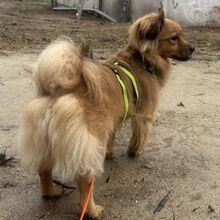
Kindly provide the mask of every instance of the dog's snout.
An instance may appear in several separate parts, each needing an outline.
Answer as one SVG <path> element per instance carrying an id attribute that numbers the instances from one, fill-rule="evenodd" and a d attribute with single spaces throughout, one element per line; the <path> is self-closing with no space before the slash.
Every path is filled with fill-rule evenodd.
<path id="1" fill-rule="evenodd" d="M 189 44 L 189 49 L 191 53 L 193 53 L 195 49 L 195 47 L 194 47 L 190 45 Z"/>

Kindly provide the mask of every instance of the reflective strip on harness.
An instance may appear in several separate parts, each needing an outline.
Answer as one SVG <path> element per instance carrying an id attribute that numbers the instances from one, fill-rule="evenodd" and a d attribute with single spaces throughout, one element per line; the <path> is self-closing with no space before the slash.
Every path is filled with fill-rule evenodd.
<path id="1" fill-rule="evenodd" d="M 119 82 L 121 86 L 124 100 L 125 111 L 124 116 L 122 122 L 123 123 L 126 119 L 128 112 L 129 108 L 128 93 L 125 83 L 123 82 L 118 74 L 116 74 L 117 79 Z"/>
<path id="2" fill-rule="evenodd" d="M 115 62 L 114 65 L 118 66 L 129 78 L 131 81 L 133 85 L 133 86 L 136 96 L 137 101 L 139 99 L 139 95 L 137 83 L 135 78 L 131 72 L 127 69 L 121 65 L 117 62 Z"/>
<path id="3" fill-rule="evenodd" d="M 136 102 L 139 98 L 139 94 L 138 89 L 137 82 L 135 78 L 132 73 L 127 68 L 123 66 L 118 62 L 114 62 L 113 65 L 118 68 L 114 68 L 113 66 L 105 65 L 108 67 L 114 72 L 117 79 L 121 87 L 123 95 L 124 102 L 124 106 L 125 110 L 123 118 L 122 123 L 126 120 L 128 114 L 129 108 L 129 103 L 128 90 L 125 83 L 124 83 L 119 74 L 118 69 L 119 69 L 130 79 L 133 86 L 136 97 Z"/>

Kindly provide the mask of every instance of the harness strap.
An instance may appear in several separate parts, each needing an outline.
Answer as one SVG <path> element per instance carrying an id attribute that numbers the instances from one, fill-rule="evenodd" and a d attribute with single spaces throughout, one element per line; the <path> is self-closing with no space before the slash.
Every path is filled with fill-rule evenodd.
<path id="1" fill-rule="evenodd" d="M 154 79 L 157 79 L 157 74 L 158 76 L 157 70 L 152 66 L 147 66 L 146 69 L 151 75 Z"/>
<path id="2" fill-rule="evenodd" d="M 123 73 L 127 75 L 129 79 L 130 79 L 133 86 L 136 98 L 136 102 L 138 100 L 139 96 L 138 88 L 136 79 L 135 78 L 131 72 L 125 67 L 123 66 L 118 62 L 114 62 L 113 65 L 105 65 L 107 66 L 112 69 L 112 70 L 115 74 L 118 81 L 121 87 L 123 95 L 124 102 L 124 106 L 125 110 L 123 118 L 122 123 L 126 120 L 128 114 L 129 108 L 129 100 L 127 87 L 126 85 L 121 78 L 118 72 L 118 69 L 120 69 Z M 118 68 L 114 68 L 114 66 L 116 67 Z"/>
<path id="3" fill-rule="evenodd" d="M 128 93 L 127 88 L 125 84 L 119 75 L 117 70 L 113 68 L 111 68 L 113 72 L 114 72 L 119 83 L 121 87 L 124 100 L 124 104 L 125 110 L 123 118 L 122 123 L 126 120 L 128 113 L 129 108 L 129 104 Z"/>
<path id="4" fill-rule="evenodd" d="M 114 65 L 118 66 L 129 78 L 131 80 L 135 93 L 137 101 L 139 98 L 139 93 L 137 83 L 135 78 L 131 72 L 126 68 L 122 66 L 122 65 L 117 62 L 115 62 Z"/>

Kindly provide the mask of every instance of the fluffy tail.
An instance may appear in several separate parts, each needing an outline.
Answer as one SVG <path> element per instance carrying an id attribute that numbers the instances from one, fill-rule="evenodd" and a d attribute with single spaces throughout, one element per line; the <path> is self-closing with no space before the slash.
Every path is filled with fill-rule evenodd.
<path id="1" fill-rule="evenodd" d="M 69 39 L 65 40 L 57 40 L 49 45 L 40 55 L 35 68 L 34 73 L 34 77 L 36 82 L 38 95 L 45 95 L 58 96 L 62 94 L 69 93 L 80 87 L 85 87 L 85 94 L 96 100 L 100 100 L 101 95 L 99 66 L 84 57 L 88 53 L 88 49 L 87 45 L 83 44 L 81 46 L 77 46 Z"/>

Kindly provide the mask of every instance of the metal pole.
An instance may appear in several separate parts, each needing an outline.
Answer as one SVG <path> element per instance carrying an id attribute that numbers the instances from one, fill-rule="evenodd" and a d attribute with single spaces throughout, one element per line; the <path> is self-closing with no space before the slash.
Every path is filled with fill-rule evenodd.
<path id="1" fill-rule="evenodd" d="M 86 11 L 94 13 L 99 15 L 115 23 L 118 22 L 110 16 L 105 13 L 101 10 L 103 7 L 103 1 L 101 0 L 99 0 L 99 5 L 98 9 L 94 8 L 84 8 L 85 0 L 79 0 L 77 8 L 73 7 L 63 6 L 56 6 L 58 5 L 56 1 L 58 0 L 51 0 L 51 3 L 53 10 L 77 10 L 77 15 L 76 13 L 77 19 L 80 19 L 83 11 Z M 56 5 L 54 8 L 55 3 Z"/>
<path id="2" fill-rule="evenodd" d="M 77 12 L 76 16 L 78 20 L 80 20 L 82 12 L 83 12 L 83 8 L 85 3 L 85 0 L 79 0 L 78 5 Z"/>

